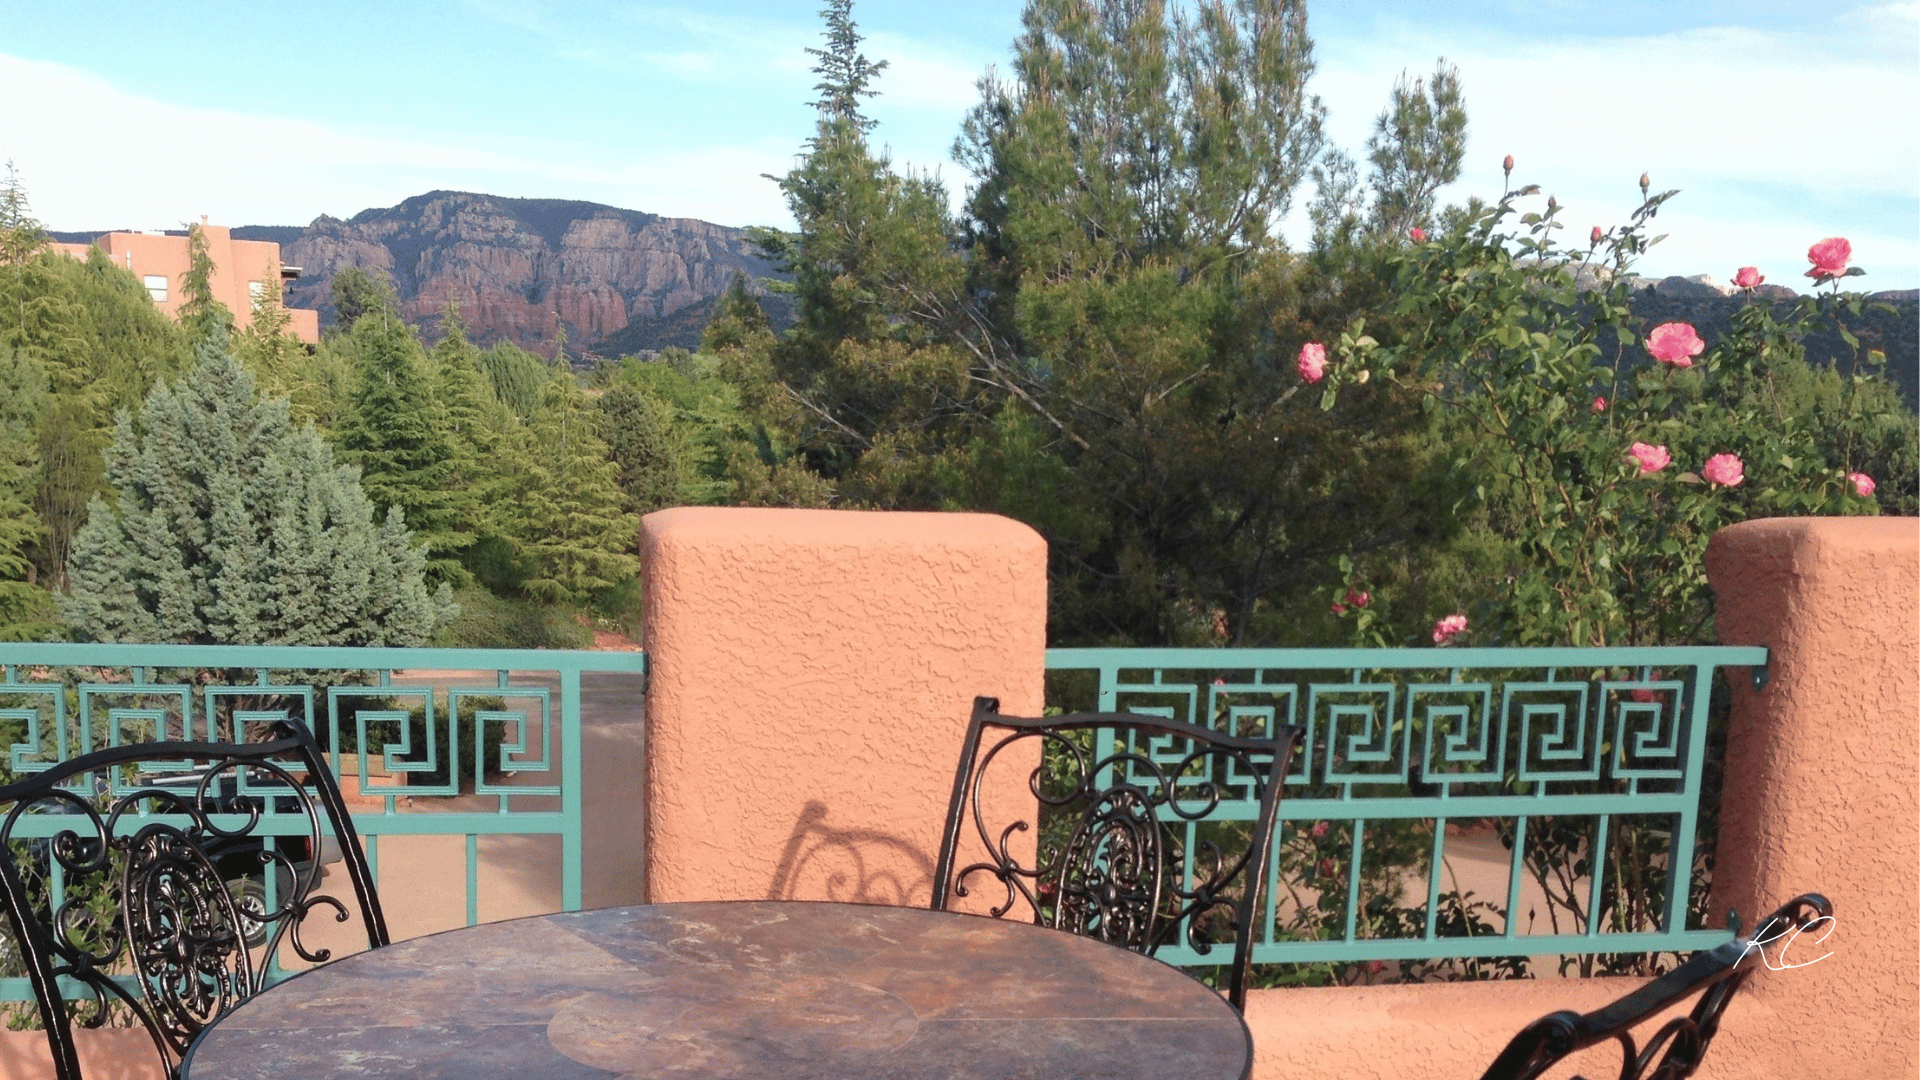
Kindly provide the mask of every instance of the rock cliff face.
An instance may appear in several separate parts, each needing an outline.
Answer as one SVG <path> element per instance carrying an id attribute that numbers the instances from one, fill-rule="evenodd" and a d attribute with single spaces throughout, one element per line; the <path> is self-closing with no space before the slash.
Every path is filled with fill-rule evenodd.
<path id="1" fill-rule="evenodd" d="M 423 328 L 433 326 L 449 299 L 457 305 L 471 337 L 483 345 L 502 339 L 549 357 L 564 326 L 571 354 L 622 353 L 689 343 L 685 316 L 722 294 L 738 272 L 753 280 L 775 276 L 772 267 L 755 254 L 740 229 L 569 200 L 515 199 L 440 190 L 408 199 L 394 207 L 367 210 L 346 221 L 322 215 L 282 248 L 284 261 L 304 271 L 289 291 L 289 305 L 320 309 L 324 325 L 333 320 L 329 289 L 334 275 L 349 265 L 391 276 L 404 317 Z"/>

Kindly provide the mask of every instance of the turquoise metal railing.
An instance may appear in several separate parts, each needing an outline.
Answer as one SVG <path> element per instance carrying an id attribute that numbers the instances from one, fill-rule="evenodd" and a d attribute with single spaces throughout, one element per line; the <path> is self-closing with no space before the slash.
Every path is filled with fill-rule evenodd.
<path id="1" fill-rule="evenodd" d="M 1307 728 L 1280 807 L 1254 962 L 1347 962 L 1696 950 L 1730 940 L 1726 930 L 1687 928 L 1687 906 L 1701 806 L 1711 688 L 1720 667 L 1750 668 L 1756 683 L 1763 676 L 1767 650 L 1747 647 L 1516 649 L 1050 649 L 1046 657 L 1051 691 L 1064 707 L 1148 713 L 1253 735 L 1287 723 Z M 1443 895 L 1451 824 L 1505 844 L 1506 894 L 1488 898 L 1502 925 L 1465 937 L 1442 931 L 1443 909 L 1459 913 L 1466 897 Z M 1644 857 L 1664 881 L 1647 925 L 1609 931 L 1591 914 L 1615 898 L 1602 893 L 1623 871 L 1608 860 L 1610 828 L 1623 838 L 1622 818 L 1657 849 Z M 1570 870 L 1555 888 L 1571 902 L 1565 912 L 1548 910 L 1549 932 L 1528 932 L 1521 906 L 1531 823 L 1541 837 L 1577 838 L 1564 853 Z M 1216 816 L 1250 821 L 1256 809 L 1249 783 Z M 1221 963 L 1182 944 L 1157 953 L 1168 962 L 1193 965 Z M 1397 872 L 1382 851 L 1369 868 L 1369 846 L 1396 849 L 1404 857 Z M 1196 838 L 1188 824 L 1189 872 Z"/>
<path id="2" fill-rule="evenodd" d="M 585 651 L 0 643 L 0 732 L 7 770 L 16 775 L 98 748 L 142 740 L 228 738 L 285 717 L 300 718 L 315 728 L 346 794 L 378 881 L 382 838 L 435 836 L 465 838 L 465 923 L 479 920 L 481 837 L 550 836 L 559 846 L 558 903 L 566 911 L 582 907 L 582 676 L 608 677 L 596 707 L 639 715 L 646 667 L 644 654 Z M 306 821 L 268 814 L 257 831 L 267 835 L 304 835 Z M 32 999 L 31 988 L 23 977 L 0 977 L 0 1000 Z"/>

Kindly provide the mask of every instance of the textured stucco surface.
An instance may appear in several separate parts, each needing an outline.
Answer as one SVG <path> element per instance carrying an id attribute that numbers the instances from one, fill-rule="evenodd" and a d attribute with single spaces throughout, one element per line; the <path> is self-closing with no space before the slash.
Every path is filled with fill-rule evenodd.
<path id="1" fill-rule="evenodd" d="M 1749 921 L 1798 891 L 1822 891 L 1835 902 L 1837 928 L 1825 946 L 1833 955 L 1808 968 L 1762 973 L 1750 982 L 1754 995 L 1780 1013 L 1799 1012 L 1806 1020 L 1772 1028 L 1749 1076 L 1912 1077 L 1920 1067 L 1920 794 L 1920 521 L 1899 518 L 1767 519 L 1732 526 L 1713 537 L 1707 567 L 1716 594 L 1719 638 L 1729 644 L 1760 644 L 1770 648 L 1769 684 L 1757 693 L 1735 680 L 1713 911 L 1735 908 Z M 1755 1035 L 1754 1017 L 1736 1007 L 1727 1021 L 1730 1035 Z"/>
<path id="2" fill-rule="evenodd" d="M 1038 714 L 1043 702 L 1046 590 L 1044 540 L 1023 524 L 992 515 L 678 507 L 646 516 L 641 535 L 650 677 L 648 698 L 647 887 L 654 902 L 720 899 L 823 899 L 927 905 L 939 835 L 972 699 L 980 694 L 998 695 L 1009 713 Z"/>

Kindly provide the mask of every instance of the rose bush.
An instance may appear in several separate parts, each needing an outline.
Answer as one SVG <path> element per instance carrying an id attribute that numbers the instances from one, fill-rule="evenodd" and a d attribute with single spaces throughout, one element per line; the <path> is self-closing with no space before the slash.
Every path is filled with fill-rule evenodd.
<path id="1" fill-rule="evenodd" d="M 1717 528 L 1757 515 L 1878 513 L 1878 498 L 1852 477 L 1913 472 L 1917 441 L 1912 418 L 1867 354 L 1848 376 L 1808 369 L 1799 341 L 1813 329 L 1831 330 L 1858 350 L 1847 324 L 1867 312 L 1867 299 L 1839 291 L 1839 279 L 1862 274 L 1844 237 L 1821 240 L 1808 251 L 1822 290 L 1779 308 L 1749 292 L 1729 331 L 1711 349 L 1692 325 L 1674 320 L 1641 332 L 1628 305 L 1630 266 L 1652 243 L 1649 225 L 1673 192 L 1653 193 L 1648 185 L 1632 218 L 1587 248 L 1563 249 L 1556 242 L 1562 208 L 1551 198 L 1540 212 L 1523 209 L 1538 189 L 1511 190 L 1495 204 L 1456 215 L 1447 231 L 1392 252 L 1394 308 L 1342 333 L 1331 357 L 1315 358 L 1325 400 L 1366 376 L 1424 393 L 1475 495 L 1457 511 L 1472 516 L 1470 571 L 1448 594 L 1465 603 L 1484 644 L 1577 645 L 1692 643 L 1711 639 L 1711 597 L 1704 576 L 1705 542 Z M 1348 569 L 1341 587 L 1371 580 L 1379 598 L 1371 636 L 1387 644 L 1412 638 L 1385 625 L 1395 601 L 1384 570 Z M 1749 291 L 1764 279 L 1756 267 L 1741 267 L 1734 280 Z"/>

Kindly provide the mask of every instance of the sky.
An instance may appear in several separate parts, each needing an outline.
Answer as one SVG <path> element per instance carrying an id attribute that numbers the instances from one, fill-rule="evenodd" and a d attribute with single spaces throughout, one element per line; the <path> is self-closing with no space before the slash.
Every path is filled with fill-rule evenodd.
<path id="1" fill-rule="evenodd" d="M 50 230 L 166 229 L 206 214 L 214 224 L 304 225 L 323 213 L 343 218 L 437 188 L 585 201 L 730 225 L 792 225 L 775 183 L 812 131 L 819 0 L 704 0 L 697 4 L 571 0 L 332 0 L 322 3 L 0 0 L 0 160 L 11 159 L 40 219 Z M 1458 67 L 1470 118 L 1466 169 L 1442 200 L 1499 195 L 1501 157 L 1516 157 L 1515 184 L 1536 183 L 1562 203 L 1570 237 L 1623 222 L 1638 202 L 1638 175 L 1649 171 L 1656 190 L 1681 189 L 1656 220 L 1667 237 L 1636 268 L 1645 276 L 1708 274 L 1722 282 L 1752 264 L 1774 282 L 1805 285 L 1806 247 L 1829 235 L 1850 238 L 1866 291 L 1920 286 L 1920 3 L 1779 0 L 1328 0 L 1308 5 L 1317 69 L 1310 87 L 1327 104 L 1330 137 L 1357 157 L 1398 76 L 1430 74 L 1439 57 Z M 969 178 L 948 153 L 983 74 L 1007 68 L 1021 0 L 855 0 L 868 58 L 889 62 L 868 110 L 896 164 L 939 173 L 957 202 Z M 1298 247 L 1309 233 L 1298 210 L 1282 231 Z"/>

